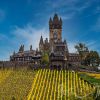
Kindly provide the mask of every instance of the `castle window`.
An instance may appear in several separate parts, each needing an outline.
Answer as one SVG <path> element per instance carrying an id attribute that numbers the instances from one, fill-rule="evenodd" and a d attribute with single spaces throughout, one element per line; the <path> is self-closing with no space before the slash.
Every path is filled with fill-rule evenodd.
<path id="1" fill-rule="evenodd" d="M 55 31 L 54 36 L 54 38 L 57 39 L 57 33 Z"/>

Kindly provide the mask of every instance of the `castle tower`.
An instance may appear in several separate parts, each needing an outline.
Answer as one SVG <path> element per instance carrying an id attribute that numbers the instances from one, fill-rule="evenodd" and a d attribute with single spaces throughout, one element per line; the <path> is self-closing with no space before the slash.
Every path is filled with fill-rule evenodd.
<path id="1" fill-rule="evenodd" d="M 39 46 L 39 50 L 42 52 L 44 48 L 44 44 L 42 34 L 40 39 Z"/>
<path id="2" fill-rule="evenodd" d="M 57 42 L 60 41 L 58 42 L 62 41 L 62 19 L 57 17 L 59 16 L 56 14 L 55 14 L 53 18 L 54 19 L 50 18 L 49 23 L 49 37 L 50 43 L 53 42 Z"/>
<path id="3" fill-rule="evenodd" d="M 54 44 L 58 42 L 62 42 L 62 19 L 57 16 L 59 15 L 55 14 L 53 18 L 50 17 L 49 24 L 49 38 L 50 46 L 50 50 L 52 50 L 52 46 L 54 49 Z"/>

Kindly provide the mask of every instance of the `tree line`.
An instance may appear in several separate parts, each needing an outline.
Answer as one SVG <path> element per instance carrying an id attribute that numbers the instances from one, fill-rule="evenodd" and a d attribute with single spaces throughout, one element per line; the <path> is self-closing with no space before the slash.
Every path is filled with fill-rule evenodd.
<path id="1" fill-rule="evenodd" d="M 99 66 L 100 62 L 100 57 L 98 52 L 93 50 L 89 50 L 89 48 L 83 43 L 77 43 L 79 44 L 75 45 L 75 47 L 80 56 L 81 62 L 82 65 L 91 66 Z"/>

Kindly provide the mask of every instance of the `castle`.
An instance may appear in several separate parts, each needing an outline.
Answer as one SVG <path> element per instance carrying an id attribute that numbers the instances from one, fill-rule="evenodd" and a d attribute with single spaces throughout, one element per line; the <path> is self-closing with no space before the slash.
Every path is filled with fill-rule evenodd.
<path id="1" fill-rule="evenodd" d="M 41 63 L 42 53 L 44 52 L 48 52 L 49 56 L 49 61 L 52 66 L 54 65 L 59 66 L 67 66 L 68 64 L 72 64 L 79 65 L 80 63 L 80 58 L 79 54 L 75 53 L 69 53 L 69 52 L 66 40 L 63 40 L 62 37 L 62 19 L 57 16 L 59 15 L 55 14 L 52 20 L 52 18 L 49 19 L 49 41 L 47 37 L 44 41 L 42 36 L 41 35 L 39 45 L 39 50 L 34 50 L 32 49 L 32 45 L 30 46 L 30 50 L 26 51 L 24 49 L 24 45 L 21 45 L 21 46 L 18 53 L 15 53 L 15 51 L 11 57 L 10 55 L 10 61 L 21 62 L 32 62 L 36 64 Z"/>

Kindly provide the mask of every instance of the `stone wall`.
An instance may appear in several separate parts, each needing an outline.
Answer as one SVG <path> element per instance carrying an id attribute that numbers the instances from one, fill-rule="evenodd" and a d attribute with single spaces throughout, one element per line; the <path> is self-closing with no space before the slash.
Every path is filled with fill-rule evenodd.
<path id="1" fill-rule="evenodd" d="M 4 61 L 0 62 L 0 68 L 4 68 L 15 67 L 22 67 L 29 66 L 29 63 L 16 62 L 7 61 Z"/>

